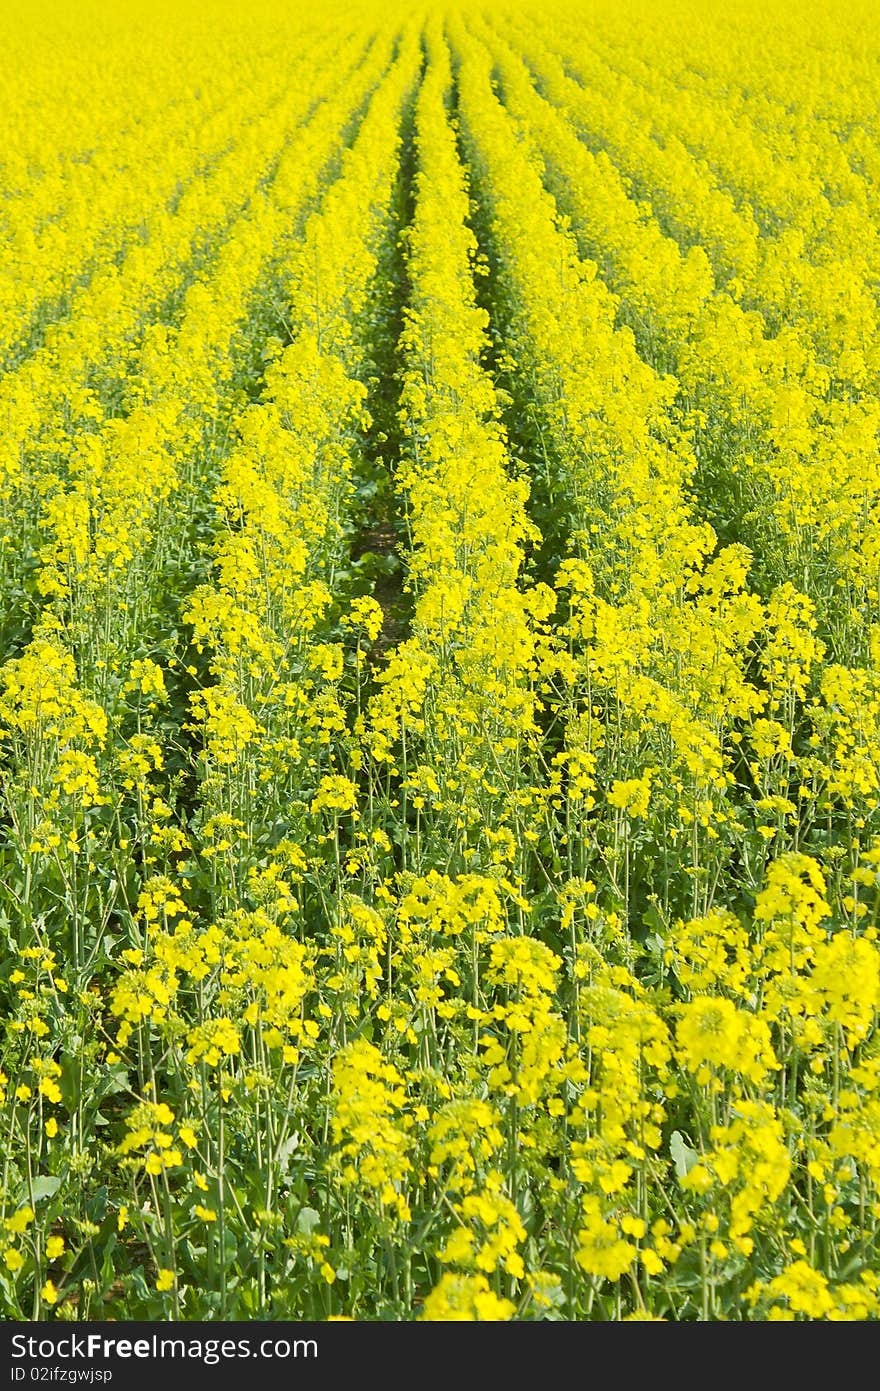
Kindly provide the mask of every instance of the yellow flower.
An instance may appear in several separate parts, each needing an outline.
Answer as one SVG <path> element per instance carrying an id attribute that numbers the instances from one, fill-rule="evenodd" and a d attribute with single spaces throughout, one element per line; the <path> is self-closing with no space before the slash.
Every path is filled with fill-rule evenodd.
<path id="1" fill-rule="evenodd" d="M 15 1233 L 23 1233 L 34 1220 L 34 1209 L 26 1205 L 19 1209 L 14 1213 L 12 1217 L 7 1219 L 5 1224 L 8 1231 Z"/>
<path id="2" fill-rule="evenodd" d="M 495 1294 L 484 1275 L 458 1275 L 447 1272 L 425 1299 L 421 1317 L 427 1321 L 506 1321 L 512 1319 L 516 1308 L 511 1301 Z"/>
<path id="3" fill-rule="evenodd" d="M 756 1083 L 762 1082 L 769 1071 L 778 1068 L 767 1023 L 738 1008 L 725 997 L 699 996 L 681 1008 L 677 1039 L 681 1055 L 686 1067 L 697 1075 L 697 1081 L 707 1081 L 710 1067 L 726 1068 L 739 1073 Z"/>
<path id="4" fill-rule="evenodd" d="M 614 1225 L 594 1215 L 578 1234 L 579 1245 L 575 1253 L 575 1258 L 579 1266 L 589 1275 L 613 1281 L 618 1280 L 632 1265 L 638 1255 L 637 1247 L 622 1239 Z"/>
<path id="5" fill-rule="evenodd" d="M 608 795 L 609 805 L 622 810 L 635 819 L 646 817 L 650 805 L 651 787 L 651 773 L 646 773 L 643 777 L 623 781 L 615 780 Z"/>
<path id="6" fill-rule="evenodd" d="M 39 1084 L 39 1092 L 49 1101 L 53 1103 L 57 1103 L 61 1101 L 61 1093 L 56 1083 L 50 1078 L 44 1077 Z"/>

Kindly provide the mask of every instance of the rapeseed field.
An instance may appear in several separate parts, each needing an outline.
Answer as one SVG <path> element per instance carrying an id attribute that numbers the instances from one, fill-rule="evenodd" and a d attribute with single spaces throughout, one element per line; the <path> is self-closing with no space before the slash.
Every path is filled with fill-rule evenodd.
<path id="1" fill-rule="evenodd" d="M 874 6 L 680 0 L 537 0 L 238 4 L 46 3 L 4 14 L 0 166 L 0 1311 L 7 1319 L 864 1320 L 880 1315 L 880 33 Z"/>

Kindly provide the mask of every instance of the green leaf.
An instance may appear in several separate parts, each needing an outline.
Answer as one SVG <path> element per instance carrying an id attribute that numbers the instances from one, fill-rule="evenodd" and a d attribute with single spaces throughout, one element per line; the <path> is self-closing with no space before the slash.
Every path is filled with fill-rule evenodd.
<path id="1" fill-rule="evenodd" d="M 278 1155 L 278 1166 L 281 1173 L 287 1174 L 291 1166 L 293 1156 L 299 1147 L 300 1139 L 298 1132 L 294 1132 L 285 1139 L 279 1148 Z"/>
<path id="2" fill-rule="evenodd" d="M 62 1182 L 61 1177 L 45 1175 L 36 1177 L 32 1185 L 32 1201 L 37 1202 L 44 1198 L 53 1196 L 61 1186 Z"/>
<path id="3" fill-rule="evenodd" d="M 697 1161 L 699 1153 L 685 1143 L 682 1133 L 677 1130 L 672 1133 L 670 1140 L 670 1153 L 674 1163 L 678 1180 L 684 1179 Z"/>
<path id="4" fill-rule="evenodd" d="M 299 1233 L 309 1235 L 320 1223 L 320 1216 L 317 1211 L 309 1207 L 305 1207 L 300 1210 L 297 1219 L 297 1229 Z"/>

